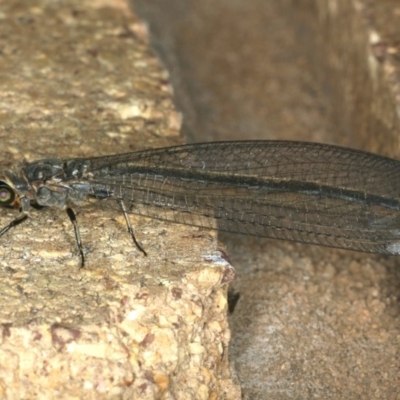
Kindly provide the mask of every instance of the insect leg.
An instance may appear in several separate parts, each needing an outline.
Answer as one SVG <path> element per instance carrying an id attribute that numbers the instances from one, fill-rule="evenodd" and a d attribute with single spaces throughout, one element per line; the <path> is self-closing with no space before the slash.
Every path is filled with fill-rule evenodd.
<path id="1" fill-rule="evenodd" d="M 126 207 L 123 201 L 124 200 L 119 199 L 118 202 L 120 205 L 120 206 L 125 218 L 128 230 L 128 232 L 137 248 L 146 256 L 147 256 L 147 253 L 146 252 L 140 245 L 137 241 L 135 237 L 134 233 L 127 211 Z"/>
<path id="2" fill-rule="evenodd" d="M 10 222 L 10 223 L 0 230 L 0 237 L 10 230 L 12 228 L 18 225 L 24 221 L 29 217 L 29 213 L 30 203 L 29 199 L 25 198 L 21 198 L 21 207 L 20 212 L 15 219 Z"/>
<path id="3" fill-rule="evenodd" d="M 68 207 L 67 206 L 66 211 L 68 216 L 74 227 L 75 238 L 76 240 L 77 245 L 81 258 L 81 264 L 80 268 L 83 268 L 85 265 L 85 259 L 82 242 L 80 234 L 79 227 L 77 221 L 76 216 L 72 208 Z"/>

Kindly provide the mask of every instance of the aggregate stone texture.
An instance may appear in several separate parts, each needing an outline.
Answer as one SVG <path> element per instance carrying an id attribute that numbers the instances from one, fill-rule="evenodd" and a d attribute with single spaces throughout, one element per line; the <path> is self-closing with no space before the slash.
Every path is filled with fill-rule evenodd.
<path id="1" fill-rule="evenodd" d="M 127 232 L 123 215 L 114 208 L 75 206 L 86 258 L 86 266 L 81 269 L 72 225 L 64 210 L 32 208 L 28 220 L 3 235 L 0 240 L 0 399 L 211 399 L 240 398 L 240 391 L 231 379 L 228 361 L 229 329 L 227 323 L 226 285 L 234 279 L 234 271 L 221 251 L 213 233 L 130 215 L 138 240 L 147 253 L 147 258 L 135 248 Z M 43 158 L 94 157 L 182 143 L 181 116 L 174 106 L 168 74 L 150 48 L 147 27 L 124 0 L 45 1 L 0 0 L 0 170 Z M 18 215 L 18 210 L 2 208 L 0 212 L 1 227 Z"/>

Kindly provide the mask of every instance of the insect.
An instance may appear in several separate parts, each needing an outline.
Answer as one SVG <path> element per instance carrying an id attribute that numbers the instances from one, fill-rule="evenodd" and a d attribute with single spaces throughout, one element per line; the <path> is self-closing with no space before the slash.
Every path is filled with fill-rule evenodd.
<path id="1" fill-rule="evenodd" d="M 1 236 L 28 218 L 31 204 L 65 210 L 74 226 L 75 236 L 81 259 L 81 267 L 86 263 L 79 228 L 73 208 L 83 206 L 91 200 L 100 205 L 116 204 L 125 217 L 128 231 L 135 245 L 146 254 L 135 238 L 129 218 L 130 213 L 193 226 L 215 229 L 215 220 L 219 229 L 226 231 L 383 254 L 400 255 L 400 161 L 366 152 L 335 146 L 315 143 L 282 141 L 233 141 L 184 145 L 102 157 L 69 159 L 49 158 L 0 170 L 0 205 L 19 208 L 19 214 L 0 231 Z"/>

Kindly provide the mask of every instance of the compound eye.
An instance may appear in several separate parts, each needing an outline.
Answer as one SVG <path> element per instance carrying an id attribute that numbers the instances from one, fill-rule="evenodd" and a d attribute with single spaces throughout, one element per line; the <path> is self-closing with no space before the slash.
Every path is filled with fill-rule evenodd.
<path id="1" fill-rule="evenodd" d="M 14 202 L 15 198 L 15 191 L 8 185 L 4 182 L 0 181 L 0 206 L 6 206 L 10 205 Z"/>

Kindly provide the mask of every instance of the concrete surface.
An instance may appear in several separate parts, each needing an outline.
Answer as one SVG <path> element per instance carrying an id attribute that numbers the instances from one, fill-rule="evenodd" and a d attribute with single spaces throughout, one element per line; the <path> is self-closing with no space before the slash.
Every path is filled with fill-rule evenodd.
<path id="1" fill-rule="evenodd" d="M 136 0 L 137 9 L 149 21 L 154 44 L 171 73 L 178 107 L 184 111 L 183 128 L 188 140 L 199 141 L 222 139 L 289 139 L 317 141 L 345 145 L 399 157 L 399 71 L 400 9 L 397 1 L 337 0 L 270 1 L 260 0 L 182 1 Z M 230 321 L 232 329 L 231 362 L 235 368 L 246 399 L 400 399 L 399 380 L 400 359 L 399 355 L 400 319 L 399 299 L 400 279 L 399 259 L 365 255 L 358 253 L 228 235 L 220 236 L 237 271 L 235 287 L 242 295 Z"/>

